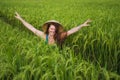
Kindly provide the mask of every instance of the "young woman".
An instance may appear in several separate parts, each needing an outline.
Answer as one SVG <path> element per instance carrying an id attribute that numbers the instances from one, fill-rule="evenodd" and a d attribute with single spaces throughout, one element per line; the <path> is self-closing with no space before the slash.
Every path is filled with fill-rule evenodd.
<path id="1" fill-rule="evenodd" d="M 92 21 L 89 19 L 82 24 L 67 31 L 65 31 L 63 30 L 63 26 L 57 21 L 53 20 L 47 21 L 47 22 L 43 24 L 42 29 L 43 27 L 43 31 L 41 31 L 35 28 L 30 24 L 23 19 L 16 11 L 15 13 L 15 17 L 23 23 L 23 25 L 31 31 L 36 35 L 39 37 L 43 38 L 46 42 L 46 43 L 51 45 L 56 44 L 60 45 L 61 47 L 63 42 L 64 42 L 65 38 L 78 31 L 83 27 L 87 26 L 91 26 L 88 24 Z"/>

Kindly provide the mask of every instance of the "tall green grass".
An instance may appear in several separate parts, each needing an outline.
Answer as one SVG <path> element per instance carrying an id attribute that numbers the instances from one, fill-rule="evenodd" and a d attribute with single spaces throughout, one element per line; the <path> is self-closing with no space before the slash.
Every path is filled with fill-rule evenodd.
<path id="1" fill-rule="evenodd" d="M 33 1 L 31 0 L 16 0 L 18 1 L 10 0 L 11 1 L 5 0 L 4 1 L 0 0 L 0 37 L 1 35 L 0 42 L 0 80 L 57 80 L 113 80 L 120 80 L 120 68 L 119 70 L 120 62 L 120 33 L 119 35 L 120 29 L 120 12 L 119 8 L 120 8 L 119 0 L 113 1 L 115 0 L 102 0 L 98 1 L 94 0 L 89 1 L 87 0 L 36 0 Z M 38 29 L 42 30 L 41 28 L 42 24 L 48 20 L 54 19 L 59 21 L 64 25 L 65 30 L 69 30 L 73 27 L 77 26 L 83 22 L 88 18 L 91 18 L 93 21 L 90 27 L 83 28 L 82 30 L 72 35 L 66 39 L 63 50 L 60 50 L 57 46 L 53 47 L 45 44 L 44 40 L 39 38 L 29 31 L 18 21 L 14 17 L 14 12 L 17 11 L 23 18 L 34 26 Z"/>

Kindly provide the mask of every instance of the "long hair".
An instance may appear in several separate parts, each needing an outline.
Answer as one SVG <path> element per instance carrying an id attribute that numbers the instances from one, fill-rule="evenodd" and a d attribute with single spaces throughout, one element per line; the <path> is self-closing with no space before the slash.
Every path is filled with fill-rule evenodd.
<path id="1" fill-rule="evenodd" d="M 59 26 L 57 24 L 53 23 L 50 24 L 49 23 L 46 31 L 45 34 L 47 34 L 48 36 L 49 32 L 50 31 L 48 31 L 51 25 L 54 25 L 55 27 L 55 32 L 54 39 L 58 46 L 60 46 L 62 49 L 62 45 L 64 41 L 67 36 L 67 32 L 59 32 L 58 29 L 59 31 Z"/>

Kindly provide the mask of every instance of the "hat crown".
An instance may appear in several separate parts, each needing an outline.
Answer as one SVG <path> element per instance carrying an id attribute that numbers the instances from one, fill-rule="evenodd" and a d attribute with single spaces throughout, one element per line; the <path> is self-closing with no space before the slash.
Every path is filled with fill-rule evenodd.
<path id="1" fill-rule="evenodd" d="M 58 23 L 60 23 L 58 21 L 54 20 L 50 20 L 46 22 L 45 23 L 51 22 Z"/>

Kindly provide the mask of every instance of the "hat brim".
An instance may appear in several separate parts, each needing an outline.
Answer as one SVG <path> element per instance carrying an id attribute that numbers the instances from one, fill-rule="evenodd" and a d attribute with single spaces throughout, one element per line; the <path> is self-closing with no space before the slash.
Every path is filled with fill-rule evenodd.
<path id="1" fill-rule="evenodd" d="M 55 25 L 53 24 L 57 25 L 58 29 L 58 33 L 60 33 L 64 31 L 63 28 L 63 27 L 59 22 L 55 21 L 47 21 L 47 22 L 43 24 L 42 28 L 44 32 L 44 34 L 47 30 L 47 28 L 49 24 L 52 24 Z"/>

